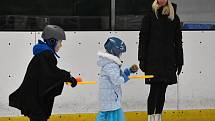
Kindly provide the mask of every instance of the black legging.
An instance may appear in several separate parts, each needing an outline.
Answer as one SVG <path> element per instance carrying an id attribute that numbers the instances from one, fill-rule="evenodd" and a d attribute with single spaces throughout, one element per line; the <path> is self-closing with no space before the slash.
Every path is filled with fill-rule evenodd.
<path id="1" fill-rule="evenodd" d="M 158 83 L 154 84 L 151 84 L 150 88 L 150 92 L 148 98 L 148 115 L 157 114 L 161 114 L 163 110 L 165 100 L 165 96 L 166 90 L 168 85 L 164 83 Z"/>

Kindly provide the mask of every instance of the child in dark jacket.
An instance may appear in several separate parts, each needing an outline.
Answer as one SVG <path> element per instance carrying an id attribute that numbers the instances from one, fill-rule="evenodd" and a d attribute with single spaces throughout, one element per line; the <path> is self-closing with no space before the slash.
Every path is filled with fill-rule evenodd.
<path id="1" fill-rule="evenodd" d="M 24 79 L 20 87 L 14 92 L 9 96 L 9 105 L 16 108 L 20 110 L 22 114 L 29 117 L 31 121 L 47 121 L 47 120 L 51 114 L 55 97 L 61 94 L 64 84 L 64 82 L 71 82 L 71 86 L 74 87 L 77 85 L 76 79 L 70 75 L 70 73 L 57 67 L 57 59 L 58 57 L 57 53 L 62 46 L 62 40 L 66 40 L 66 38 L 64 30 L 58 26 L 54 25 L 47 25 L 44 30 L 42 34 L 43 41 L 39 40 L 37 44 L 33 48 L 33 52 L 34 56 L 30 62 L 27 69 Z"/>

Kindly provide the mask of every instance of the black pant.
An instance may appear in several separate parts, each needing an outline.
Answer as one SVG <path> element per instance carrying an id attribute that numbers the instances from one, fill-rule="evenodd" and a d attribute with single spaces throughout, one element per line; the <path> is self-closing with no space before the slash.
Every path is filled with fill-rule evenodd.
<path id="1" fill-rule="evenodd" d="M 31 121 L 47 121 L 49 117 L 48 117 L 44 115 L 37 115 L 33 114 L 35 115 L 32 114 L 28 116 L 30 120 Z"/>
<path id="2" fill-rule="evenodd" d="M 30 118 L 30 121 L 48 121 L 48 119 L 44 118 L 38 118 L 40 117 L 37 118 L 33 117 L 35 118 Z"/>
<path id="3" fill-rule="evenodd" d="M 150 92 L 148 98 L 148 104 L 147 102 L 148 108 L 148 115 L 157 114 L 161 114 L 163 110 L 165 100 L 165 96 L 166 90 L 168 85 L 165 83 L 157 83 L 155 84 L 151 84 L 150 88 Z"/>

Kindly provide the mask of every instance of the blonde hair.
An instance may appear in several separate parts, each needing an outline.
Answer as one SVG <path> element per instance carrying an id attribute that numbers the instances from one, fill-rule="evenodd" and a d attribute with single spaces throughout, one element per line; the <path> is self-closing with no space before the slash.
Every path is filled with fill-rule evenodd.
<path id="1" fill-rule="evenodd" d="M 175 14 L 173 6 L 171 2 L 169 1 L 171 0 L 168 0 L 168 1 L 167 5 L 164 6 L 162 11 L 162 15 L 168 15 L 168 18 L 173 21 L 174 19 L 174 14 Z M 155 0 L 152 5 L 152 8 L 158 20 L 158 9 L 162 6 L 159 5 L 157 0 Z"/>

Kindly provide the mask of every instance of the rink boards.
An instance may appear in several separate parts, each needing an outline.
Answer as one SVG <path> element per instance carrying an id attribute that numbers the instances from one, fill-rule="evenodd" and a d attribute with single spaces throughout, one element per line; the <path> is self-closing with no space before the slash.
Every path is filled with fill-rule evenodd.
<path id="1" fill-rule="evenodd" d="M 215 40 L 215 31 L 185 31 L 183 34 L 183 41 L 185 64 L 183 70 L 183 72 L 179 78 L 179 83 L 176 85 L 169 86 L 167 91 L 164 116 L 168 120 L 173 120 L 171 117 L 178 121 L 179 120 L 183 121 L 187 120 L 191 121 L 200 116 L 202 120 L 215 121 L 214 113 L 215 105 L 215 90 L 214 85 L 215 83 L 213 74 L 215 66 Z M 99 73 L 99 69 L 96 65 L 97 55 L 96 55 L 98 51 L 103 51 L 103 45 L 107 38 L 113 36 L 119 37 L 123 39 L 127 46 L 127 53 L 122 56 L 122 59 L 124 63 L 123 68 L 135 63 L 138 64 L 137 56 L 138 44 L 138 36 L 139 32 L 135 31 L 116 31 L 112 32 L 106 31 L 96 31 L 86 32 L 81 31 L 77 32 L 66 32 L 67 36 L 67 40 L 63 42 L 63 47 L 58 54 L 62 57 L 58 61 L 58 66 L 72 72 L 73 76 L 77 76 L 79 75 L 87 81 L 97 81 Z M 0 46 L 0 54 L 1 58 L 0 63 L 0 117 L 19 117 L 21 112 L 8 106 L 8 95 L 18 88 L 22 81 L 28 64 L 33 55 L 32 54 L 32 48 L 40 37 L 41 32 L 0 32 L 1 43 Z M 75 88 L 71 88 L 65 85 L 62 95 L 56 98 L 53 111 L 54 116 L 52 117 L 53 121 L 59 119 L 60 117 L 62 121 L 65 117 L 70 119 L 74 118 L 78 121 L 85 120 L 82 118 L 86 117 L 86 121 L 91 121 L 95 119 L 95 114 L 98 110 L 98 102 L 97 98 L 98 88 L 98 84 L 94 85 L 81 85 Z M 128 121 L 136 121 L 146 119 L 146 105 L 149 86 L 144 84 L 144 80 L 140 79 L 133 79 L 123 86 L 123 110 L 129 113 L 126 114 Z M 0 118 L 0 121 L 3 120 L 7 121 L 10 118 Z M 143 73 L 139 71 L 136 75 L 143 75 Z M 135 117 L 137 119 L 130 119 Z M 20 116 L 18 119 L 13 120 L 19 120 Z"/>

